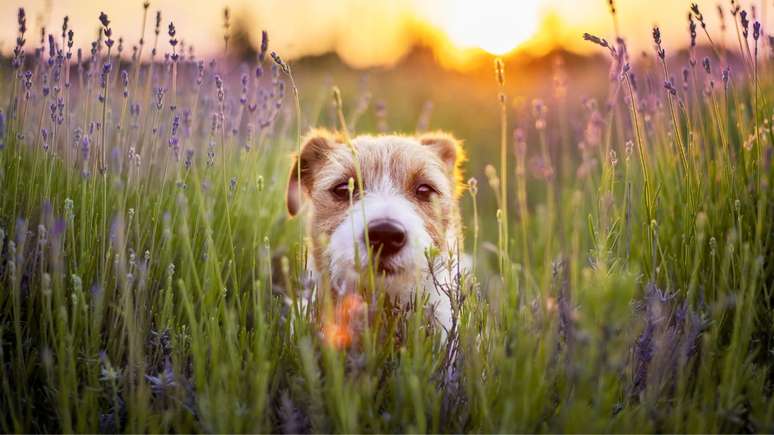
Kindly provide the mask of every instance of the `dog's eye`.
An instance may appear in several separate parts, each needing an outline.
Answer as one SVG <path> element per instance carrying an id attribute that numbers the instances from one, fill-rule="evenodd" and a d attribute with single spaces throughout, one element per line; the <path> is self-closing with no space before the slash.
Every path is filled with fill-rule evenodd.
<path id="1" fill-rule="evenodd" d="M 350 196 L 349 191 L 349 182 L 343 182 L 339 184 L 330 189 L 331 194 L 338 200 L 343 201 L 348 201 Z"/>
<path id="2" fill-rule="evenodd" d="M 422 201 L 430 201 L 433 194 L 438 193 L 434 188 L 427 184 L 420 184 L 416 189 L 415 193 L 418 199 Z"/>

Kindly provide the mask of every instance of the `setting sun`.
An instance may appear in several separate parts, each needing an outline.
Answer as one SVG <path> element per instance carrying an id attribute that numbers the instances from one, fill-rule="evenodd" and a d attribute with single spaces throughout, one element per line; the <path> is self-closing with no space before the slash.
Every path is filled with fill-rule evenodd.
<path id="1" fill-rule="evenodd" d="M 493 0 L 470 1 L 466 0 L 453 0 L 448 3 L 438 25 L 447 35 L 450 41 L 459 48 L 479 48 L 496 55 L 501 55 L 511 51 L 534 35 L 538 28 L 540 3 L 538 0 L 509 1 Z"/>

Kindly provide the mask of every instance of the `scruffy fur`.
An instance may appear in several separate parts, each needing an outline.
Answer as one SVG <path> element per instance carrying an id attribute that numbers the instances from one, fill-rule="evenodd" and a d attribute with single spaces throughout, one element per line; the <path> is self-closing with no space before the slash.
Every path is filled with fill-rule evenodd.
<path id="1" fill-rule="evenodd" d="M 451 309 L 449 297 L 437 288 L 430 276 L 426 250 L 433 247 L 439 254 L 434 267 L 436 278 L 448 282 L 456 269 L 454 255 L 463 250 L 458 199 L 461 190 L 460 167 L 464 157 L 460 142 L 447 133 L 438 132 L 412 136 L 387 135 L 379 136 L 359 136 L 351 139 L 351 148 L 342 137 L 326 130 L 317 129 L 310 132 L 303 141 L 300 155 L 296 157 L 290 172 L 287 196 L 288 212 L 295 216 L 302 207 L 308 211 L 307 219 L 313 270 L 318 278 L 328 277 L 333 288 L 342 293 L 356 290 L 360 277 L 357 265 L 365 266 L 367 259 L 364 231 L 370 221 L 387 219 L 398 222 L 406 231 L 407 243 L 395 256 L 379 261 L 377 269 L 379 285 L 398 301 L 408 301 L 416 291 L 428 291 L 429 306 L 440 326 L 448 330 L 451 322 Z M 335 194 L 334 189 L 356 176 L 356 160 L 360 163 L 365 196 L 355 191 L 352 202 Z M 420 195 L 417 189 L 422 185 L 432 187 L 432 195 Z"/>

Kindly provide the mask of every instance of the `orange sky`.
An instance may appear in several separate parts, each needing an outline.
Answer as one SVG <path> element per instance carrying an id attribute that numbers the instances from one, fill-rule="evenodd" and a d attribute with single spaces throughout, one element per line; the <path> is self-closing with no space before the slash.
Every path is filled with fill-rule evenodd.
<path id="1" fill-rule="evenodd" d="M 579 36 L 585 31 L 612 38 L 613 28 L 606 0 L 214 0 L 152 0 L 145 39 L 152 39 L 152 16 L 158 8 L 163 14 L 162 37 L 169 21 L 174 20 L 180 38 L 195 45 L 198 55 L 213 56 L 222 50 L 222 9 L 229 5 L 233 16 L 244 19 L 257 40 L 261 28 L 269 31 L 272 49 L 290 59 L 307 54 L 319 54 L 335 49 L 345 61 L 355 66 L 388 65 L 397 61 L 418 41 L 434 46 L 443 62 L 449 65 L 465 65 L 466 47 L 479 47 L 499 53 L 513 47 L 539 53 L 559 45 L 577 51 L 593 49 Z M 26 8 L 32 33 L 27 39 L 37 45 L 40 21 L 58 33 L 63 15 L 69 15 L 79 45 L 86 48 L 97 30 L 99 11 L 103 10 L 110 16 L 115 35 L 125 37 L 127 49 L 139 39 L 142 13 L 142 1 L 52 0 L 25 0 L 16 4 Z M 634 50 L 651 49 L 650 30 L 653 24 L 660 24 L 667 49 L 674 48 L 687 41 L 686 15 L 690 2 L 678 0 L 617 0 L 620 27 Z M 6 53 L 11 50 L 15 34 L 15 14 L 6 13 L 0 31 L 0 50 Z M 698 0 L 710 27 L 719 33 L 717 1 Z M 773 15 L 758 5 L 758 15 Z M 742 7 L 749 8 L 751 1 L 741 1 Z M 721 0 L 727 9 L 730 0 Z M 9 7 L 14 0 L 4 0 Z"/>

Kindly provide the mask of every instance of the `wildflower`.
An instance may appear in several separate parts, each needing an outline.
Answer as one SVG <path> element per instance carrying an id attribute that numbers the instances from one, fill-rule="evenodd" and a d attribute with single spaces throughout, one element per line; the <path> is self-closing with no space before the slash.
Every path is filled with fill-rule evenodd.
<path id="1" fill-rule="evenodd" d="M 617 166 L 618 162 L 618 159 L 617 154 L 615 150 L 611 149 L 609 152 L 609 157 L 611 166 L 613 167 Z"/>
<path id="2" fill-rule="evenodd" d="M 44 151 L 48 152 L 49 145 L 47 141 L 48 139 L 49 133 L 47 128 L 42 128 L 41 131 L 41 136 L 43 140 L 43 144 L 42 146 Z"/>
<path id="3" fill-rule="evenodd" d="M 112 29 L 108 26 L 110 25 L 110 21 L 107 16 L 104 12 L 100 12 L 99 20 L 103 26 L 101 30 L 102 33 L 106 38 L 104 42 L 109 49 L 113 46 L 114 42 L 111 37 L 112 37 Z"/>
<path id="4" fill-rule="evenodd" d="M 110 22 L 107 15 L 103 12 L 101 12 L 99 18 L 100 21 L 103 27 L 108 27 L 110 23 Z"/>
<path id="5" fill-rule="evenodd" d="M 145 379 L 150 383 L 152 391 L 156 394 L 164 395 L 169 390 L 176 387 L 177 383 L 170 360 L 168 357 L 165 361 L 163 370 L 155 376 L 145 375 Z"/>
<path id="6" fill-rule="evenodd" d="M 178 42 L 179 41 L 175 38 L 176 34 L 176 30 L 174 25 L 171 21 L 168 26 L 168 34 L 170 38 L 169 42 L 170 44 L 173 48 L 177 46 Z"/>
<path id="7" fill-rule="evenodd" d="M 120 380 L 122 376 L 122 369 L 113 367 L 108 358 L 106 352 L 102 351 L 99 355 L 101 364 L 102 366 L 100 372 L 101 373 L 100 380 L 102 381 L 114 383 Z"/>
<path id="8" fill-rule="evenodd" d="M 759 21 L 755 21 L 753 25 L 753 39 L 757 42 L 760 36 L 761 26 L 761 25 Z"/>
<path id="9" fill-rule="evenodd" d="M 618 53 L 614 47 L 604 38 L 599 37 L 588 33 L 584 33 L 583 38 L 587 41 L 608 49 L 612 57 L 618 58 Z"/>
<path id="10" fill-rule="evenodd" d="M 26 16 L 25 9 L 23 8 L 19 8 L 17 13 L 18 31 L 20 34 L 24 34 L 27 30 L 26 25 Z"/>
<path id="11" fill-rule="evenodd" d="M 186 169 L 190 169 L 192 165 L 192 162 L 194 154 L 194 150 L 192 149 L 187 149 L 186 151 L 186 155 L 184 163 L 184 165 Z"/>
<path id="12" fill-rule="evenodd" d="M 677 94 L 677 90 L 674 85 L 674 83 L 670 80 L 665 80 L 664 82 L 664 86 L 667 91 L 673 96 Z"/>
<path id="13" fill-rule="evenodd" d="M 266 53 L 268 49 L 268 34 L 266 30 L 262 30 L 262 34 L 261 41 L 260 50 L 258 54 L 258 59 L 261 64 L 264 61 Z"/>
<path id="14" fill-rule="evenodd" d="M 289 68 L 287 64 L 286 64 L 276 52 L 271 52 L 271 56 L 275 63 L 280 67 L 283 72 L 283 73 L 288 74 L 289 72 Z"/>
<path id="15" fill-rule="evenodd" d="M 227 7 L 225 7 L 223 13 L 223 21 L 224 35 L 224 39 L 226 46 L 227 48 L 230 35 L 229 33 L 230 27 L 230 9 Z"/>
<path id="16" fill-rule="evenodd" d="M 625 151 L 626 159 L 628 160 L 631 156 L 633 154 L 634 144 L 632 140 L 628 140 L 625 144 Z"/>
<path id="17" fill-rule="evenodd" d="M 129 93 L 128 89 L 129 83 L 129 78 L 128 71 L 125 69 L 121 71 L 121 77 L 122 83 L 124 87 L 123 91 L 123 95 L 126 99 L 128 97 L 128 93 Z"/>
<path id="18" fill-rule="evenodd" d="M 608 4 L 609 8 L 611 14 L 614 15 L 616 14 L 616 8 L 614 2 L 614 0 L 608 0 Z"/>
<path id="19" fill-rule="evenodd" d="M 84 161 L 85 162 L 89 160 L 90 146 L 90 142 L 89 137 L 88 135 L 84 135 L 82 139 L 81 146 L 82 157 Z"/>
<path id="20" fill-rule="evenodd" d="M 696 46 L 696 35 L 697 37 L 696 28 L 696 24 L 693 18 L 693 15 L 689 13 L 688 15 L 689 23 L 689 30 L 691 43 L 690 46 L 692 48 Z"/>
<path id="21" fill-rule="evenodd" d="M 472 177 L 468 180 L 467 184 L 469 190 L 471 194 L 471 195 L 476 196 L 478 192 L 478 182 L 476 178 Z"/>
<path id="22" fill-rule="evenodd" d="M 747 39 L 749 34 L 749 22 L 748 15 L 747 11 L 743 10 L 742 10 L 739 15 L 740 16 L 740 20 L 742 27 L 742 34 L 745 39 Z"/>
<path id="23" fill-rule="evenodd" d="M 583 38 L 587 41 L 591 42 L 605 48 L 609 48 L 609 44 L 606 39 L 598 37 L 594 35 L 588 33 L 584 33 Z"/>
<path id="24" fill-rule="evenodd" d="M 706 29 L 706 24 L 703 16 L 700 12 L 698 5 L 696 3 L 692 3 L 690 8 L 692 12 L 696 18 L 699 22 L 703 29 Z"/>
<path id="25" fill-rule="evenodd" d="M 653 39 L 656 47 L 658 57 L 664 60 L 665 56 L 665 51 L 662 47 L 661 34 L 659 26 L 654 26 L 652 32 Z"/>
<path id="26" fill-rule="evenodd" d="M 161 17 L 161 11 L 157 11 L 156 13 L 155 20 L 155 27 L 154 32 L 157 37 L 160 33 Z"/>
<path id="27" fill-rule="evenodd" d="M 211 167 L 214 166 L 215 158 L 215 145 L 216 147 L 215 141 L 211 140 L 208 145 L 207 158 L 207 167 Z"/>
<path id="28" fill-rule="evenodd" d="M 156 89 L 155 96 L 155 105 L 157 109 L 157 110 L 161 110 L 163 106 L 163 101 L 166 90 L 162 87 L 160 87 Z"/>
<path id="29" fill-rule="evenodd" d="M 113 67 L 109 62 L 102 65 L 102 73 L 100 76 L 100 85 L 103 89 L 107 87 L 108 77 L 110 75 L 110 71 L 114 68 Z"/>

